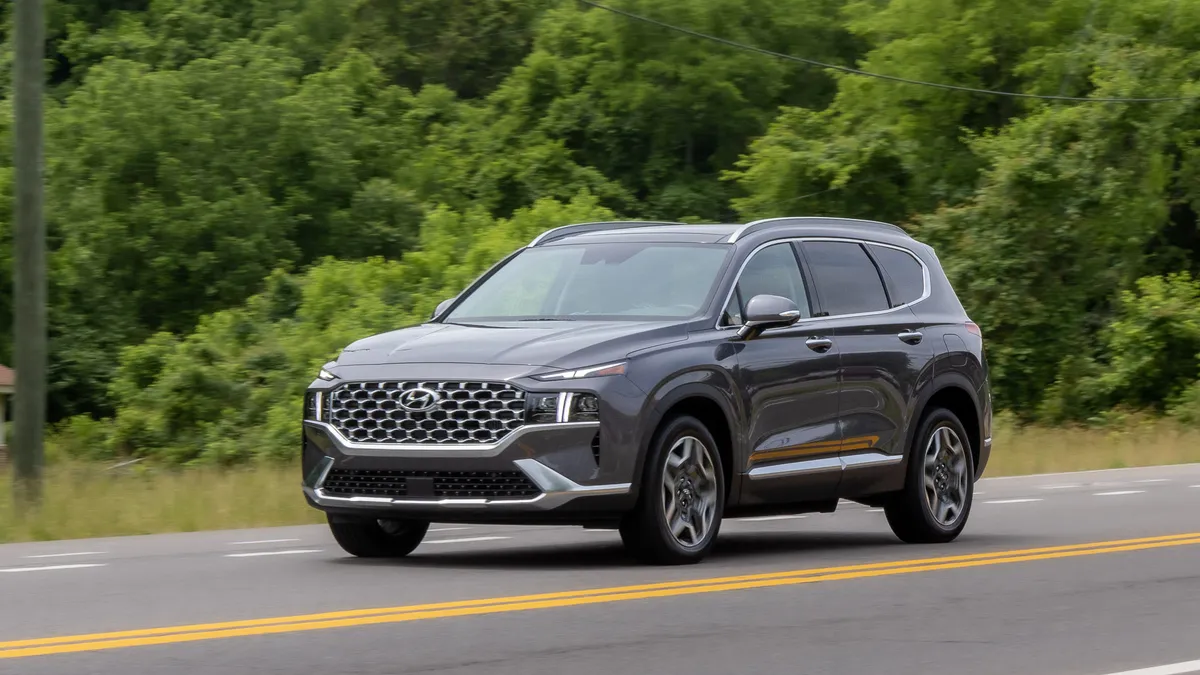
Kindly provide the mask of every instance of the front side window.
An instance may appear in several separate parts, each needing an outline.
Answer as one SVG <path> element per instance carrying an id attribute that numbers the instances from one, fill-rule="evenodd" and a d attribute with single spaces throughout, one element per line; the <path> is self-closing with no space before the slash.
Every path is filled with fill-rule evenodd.
<path id="1" fill-rule="evenodd" d="M 744 306 L 756 295 L 775 295 L 791 299 L 801 311 L 801 317 L 811 317 L 811 310 L 803 278 L 792 245 L 785 242 L 768 246 L 753 255 L 739 277 L 733 296 L 726 308 L 723 318 L 723 325 L 740 325 L 743 320 Z"/>
<path id="2" fill-rule="evenodd" d="M 655 320 L 692 317 L 703 310 L 730 252 L 728 245 L 653 243 L 590 243 L 559 245 L 525 249 L 475 289 L 446 317 L 446 321 L 493 321 L 599 319 Z"/>
<path id="3" fill-rule="evenodd" d="M 846 242 L 809 241 L 802 245 L 824 311 L 833 316 L 890 309 L 883 282 L 875 265 L 861 245 Z"/>

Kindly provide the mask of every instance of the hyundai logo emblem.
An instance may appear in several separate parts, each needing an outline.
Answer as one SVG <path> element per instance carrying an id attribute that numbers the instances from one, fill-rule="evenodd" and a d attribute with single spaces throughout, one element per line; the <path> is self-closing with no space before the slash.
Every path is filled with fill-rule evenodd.
<path id="1" fill-rule="evenodd" d="M 416 388 L 403 391 L 399 397 L 398 403 L 404 409 L 410 412 L 419 412 L 426 411 L 436 406 L 440 399 L 438 393 L 432 390 L 424 388 Z"/>

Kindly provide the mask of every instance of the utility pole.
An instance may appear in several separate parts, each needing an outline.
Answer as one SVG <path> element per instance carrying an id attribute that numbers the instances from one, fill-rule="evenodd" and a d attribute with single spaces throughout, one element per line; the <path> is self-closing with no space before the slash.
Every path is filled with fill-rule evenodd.
<path id="1" fill-rule="evenodd" d="M 44 455 L 43 438 L 46 412 L 47 340 L 46 298 L 46 240 L 43 210 L 43 109 L 45 21 L 42 0 L 16 0 L 14 21 L 15 203 L 14 289 L 15 293 L 15 382 L 13 453 L 15 495 L 19 510 L 40 504 Z"/>

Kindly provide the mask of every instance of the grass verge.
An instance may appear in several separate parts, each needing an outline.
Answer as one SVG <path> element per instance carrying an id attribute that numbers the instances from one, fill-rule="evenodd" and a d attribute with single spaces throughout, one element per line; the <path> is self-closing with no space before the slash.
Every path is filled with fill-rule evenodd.
<path id="1" fill-rule="evenodd" d="M 1074 428 L 1030 426 L 1020 427 L 1000 416 L 993 425 L 993 451 L 985 475 L 992 477 L 1178 464 L 1200 462 L 1200 429 L 1186 427 L 1169 420 L 1131 416 L 1098 428 Z"/>
<path id="2" fill-rule="evenodd" d="M 14 511 L 10 476 L 0 471 L 0 542 L 49 540 L 317 523 L 323 522 L 322 515 L 306 504 L 299 489 L 299 466 L 260 466 L 221 470 L 213 468 L 167 469 L 135 465 L 118 469 L 95 463 L 59 462 L 47 469 L 43 507 L 36 513 L 20 517 Z M 986 475 L 999 476 L 1200 462 L 1200 430 L 1188 429 L 1163 420 L 1131 421 L 1105 428 L 1072 428 L 1018 427 L 1000 418 L 994 428 L 994 449 Z"/>
<path id="3" fill-rule="evenodd" d="M 64 539 L 288 525 L 323 522 L 321 514 L 307 505 L 300 491 L 300 466 L 261 466 L 221 470 L 214 468 L 162 469 L 137 466 L 113 470 L 108 464 L 61 462 L 47 468 L 42 507 L 37 512 L 20 517 L 14 510 L 11 478 L 5 470 L 0 477 L 0 542 Z"/>

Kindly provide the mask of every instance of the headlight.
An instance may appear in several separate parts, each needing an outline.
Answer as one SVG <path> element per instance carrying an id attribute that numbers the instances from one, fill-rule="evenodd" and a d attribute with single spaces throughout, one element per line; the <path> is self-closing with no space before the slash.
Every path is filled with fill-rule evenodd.
<path id="1" fill-rule="evenodd" d="M 568 394 L 567 401 L 564 407 L 565 422 L 591 422 L 599 420 L 599 402 L 597 396 L 590 394 Z"/>
<path id="2" fill-rule="evenodd" d="M 529 422 L 533 424 L 547 424 L 559 421 L 559 412 L 560 406 L 559 401 L 563 394 L 556 393 L 540 394 L 532 394 L 527 397 Z"/>
<path id="3" fill-rule="evenodd" d="M 527 409 L 528 419 L 531 424 L 546 424 L 576 422 L 595 422 L 599 420 L 599 400 L 594 394 L 567 392 L 537 393 L 527 395 Z"/>
<path id="4" fill-rule="evenodd" d="M 593 377 L 625 374 L 626 370 L 626 362 L 620 362 L 618 363 L 612 363 L 568 371 L 561 371 L 540 375 L 534 376 L 535 379 L 546 381 L 554 381 L 578 379 L 588 377 Z"/>
<path id="5" fill-rule="evenodd" d="M 318 375 L 319 378 L 326 381 L 331 381 L 337 379 L 337 376 L 325 369 L 326 368 L 321 368 Z"/>
<path id="6" fill-rule="evenodd" d="M 322 391 L 308 391 L 305 396 L 305 405 L 304 418 L 307 420 L 320 421 L 324 421 L 325 407 L 325 393 Z"/>

